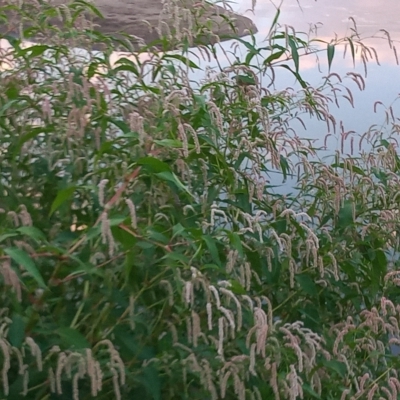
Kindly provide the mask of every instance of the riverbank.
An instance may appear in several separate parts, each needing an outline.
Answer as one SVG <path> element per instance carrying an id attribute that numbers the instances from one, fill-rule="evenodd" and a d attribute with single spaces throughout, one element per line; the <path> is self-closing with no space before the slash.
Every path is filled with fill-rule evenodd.
<path id="1" fill-rule="evenodd" d="M 182 42 L 182 35 L 190 37 L 194 45 L 215 42 L 219 36 L 220 40 L 230 39 L 233 35 L 241 37 L 257 32 L 257 28 L 250 18 L 235 13 L 226 8 L 201 0 L 175 0 L 171 1 L 153 0 L 124 0 L 111 3 L 107 0 L 92 0 L 92 2 L 101 13 L 103 18 L 91 15 L 89 18 L 99 32 L 104 35 L 110 35 L 118 38 L 123 33 L 134 37 L 137 43 L 151 44 L 164 35 L 169 38 L 168 42 L 163 44 L 172 49 Z M 15 26 L 11 26 L 12 17 L 9 17 L 10 27 L 2 25 L 0 29 L 0 33 L 10 32 L 16 34 Z M 50 23 L 58 27 L 62 27 L 62 23 L 59 18 L 52 18 Z M 66 3 L 62 0 L 54 0 L 50 3 L 57 6 Z M 101 44 L 92 45 L 91 50 L 101 49 Z M 8 1 L 0 0 L 0 7 L 5 5 Z"/>

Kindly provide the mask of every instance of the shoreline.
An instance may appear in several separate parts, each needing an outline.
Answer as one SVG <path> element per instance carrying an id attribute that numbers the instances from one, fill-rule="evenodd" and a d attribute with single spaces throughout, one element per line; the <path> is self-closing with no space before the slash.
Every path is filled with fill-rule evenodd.
<path id="1" fill-rule="evenodd" d="M 162 36 L 170 38 L 162 42 L 162 50 L 172 50 L 178 48 L 182 43 L 182 37 L 187 36 L 191 41 L 193 46 L 227 40 L 254 34 L 258 31 L 256 26 L 250 18 L 237 14 L 223 7 L 204 0 L 120 0 L 112 4 L 107 0 L 92 0 L 92 4 L 100 11 L 104 18 L 99 17 L 93 14 L 84 14 L 97 31 L 104 35 L 109 35 L 117 39 L 114 43 L 118 48 L 118 39 L 126 38 L 125 34 L 131 36 L 133 46 L 135 41 L 140 47 L 154 43 L 154 47 L 159 47 L 160 31 Z M 7 15 L 10 24 L 15 29 L 8 29 L 7 24 L 0 27 L 0 34 L 8 33 L 17 36 L 15 18 Z M 62 29 L 63 24 L 57 16 L 48 22 L 52 25 Z M 62 0 L 51 0 L 52 6 L 61 6 L 66 2 Z M 46 38 L 30 37 L 26 40 L 45 42 Z M 89 48 L 93 50 L 103 50 L 100 42 Z M 0 7 L 7 5 L 7 0 L 0 0 Z M 28 22 L 26 26 L 32 25 Z"/>

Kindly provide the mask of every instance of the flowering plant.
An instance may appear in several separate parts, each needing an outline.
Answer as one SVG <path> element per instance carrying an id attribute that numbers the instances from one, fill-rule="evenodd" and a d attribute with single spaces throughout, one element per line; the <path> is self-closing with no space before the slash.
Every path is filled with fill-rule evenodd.
<path id="1" fill-rule="evenodd" d="M 300 60 L 320 51 L 321 41 L 297 34 L 292 27 L 279 27 L 279 9 L 268 35 L 267 46 L 259 49 L 254 41 L 238 40 L 248 49 L 243 61 L 238 55 L 230 65 L 204 70 L 194 62 L 186 45 L 174 53 L 159 53 L 161 41 L 132 53 L 111 65 L 111 39 L 94 31 L 82 11 L 93 10 L 93 5 L 77 0 L 66 8 L 26 0 L 21 6 L 1 2 L 0 17 L 16 16 L 30 24 L 23 32 L 25 39 L 43 37 L 47 40 L 29 46 L 5 34 L 12 46 L 1 49 L 0 96 L 0 256 L 2 299 L 0 335 L 1 398 L 47 399 L 129 398 L 180 399 L 396 399 L 400 390 L 398 378 L 399 360 L 392 352 L 400 342 L 399 322 L 400 314 L 398 255 L 400 165 L 395 138 L 399 126 L 391 108 L 387 108 L 387 133 L 372 129 L 360 138 L 372 148 L 359 156 L 345 155 L 344 145 L 356 146 L 357 136 L 339 129 L 329 107 L 336 102 L 353 104 L 351 85 L 364 89 L 364 77 L 352 71 L 344 77 L 330 72 L 319 87 L 312 87 L 301 77 Z M 330 161 L 321 160 L 319 150 L 293 132 L 293 121 L 304 122 L 308 117 L 321 119 L 343 144 Z M 353 59 L 358 51 L 363 61 L 378 55 L 355 35 L 325 44 L 330 68 L 336 47 L 347 45 Z M 299 89 L 276 89 L 275 70 L 287 69 L 298 82 Z M 106 50 L 86 57 L 69 50 L 68 46 L 85 47 L 88 41 L 101 41 Z M 215 59 L 219 43 L 199 46 L 204 56 Z M 282 181 L 291 181 L 293 192 L 282 194 L 276 189 Z M 67 27 L 60 31 L 48 22 L 57 16 Z M 195 87 L 190 83 L 193 70 L 204 75 Z"/>

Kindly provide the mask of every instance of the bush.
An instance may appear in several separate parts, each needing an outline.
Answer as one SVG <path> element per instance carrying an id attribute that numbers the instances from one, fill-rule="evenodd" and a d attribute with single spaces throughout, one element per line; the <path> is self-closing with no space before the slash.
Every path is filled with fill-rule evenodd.
<path id="1" fill-rule="evenodd" d="M 111 39 L 91 30 L 78 16 L 91 5 L 76 0 L 65 13 L 52 6 L 26 2 L 23 8 L 3 5 L 3 15 L 10 11 L 31 19 L 23 35 L 28 38 L 47 37 L 47 41 L 27 47 L 10 35 L 11 50 L 2 52 L 3 69 L 0 73 L 0 148 L 1 176 L 0 250 L 2 299 L 0 339 L 2 374 L 2 397 L 41 399 L 133 398 L 156 399 L 397 399 L 400 386 L 397 376 L 400 362 L 393 354 L 393 346 L 400 343 L 399 328 L 400 309 L 398 259 L 400 160 L 396 152 L 397 120 L 388 112 L 386 131 L 372 129 L 363 136 L 372 149 L 354 157 L 338 151 L 330 162 L 320 158 L 320 151 L 293 131 L 293 122 L 310 117 L 325 120 L 333 135 L 336 123 L 328 108 L 342 90 L 344 100 L 353 101 L 345 82 L 364 87 L 364 79 L 353 71 L 343 79 L 332 72 L 319 87 L 311 87 L 301 77 L 299 65 L 302 56 L 320 51 L 321 41 L 305 39 L 302 35 L 278 25 L 279 9 L 263 49 L 251 41 L 238 40 L 247 48 L 245 57 L 217 70 L 201 69 L 185 46 L 174 53 L 159 53 L 160 41 L 111 65 Z M 325 44 L 330 67 L 336 46 L 348 45 L 350 57 L 376 55 L 356 35 Z M 272 90 L 276 68 L 288 69 L 300 85 L 298 90 Z M 67 46 L 102 41 L 107 50 L 84 57 Z M 47 22 L 59 14 L 65 19 L 66 29 L 58 30 Z M 293 192 L 279 195 L 278 186 L 290 178 Z M 218 44 L 200 47 L 203 53 L 216 58 Z M 190 82 L 194 70 L 205 75 L 195 88 Z M 337 134 L 343 143 L 356 140 L 343 131 Z"/>

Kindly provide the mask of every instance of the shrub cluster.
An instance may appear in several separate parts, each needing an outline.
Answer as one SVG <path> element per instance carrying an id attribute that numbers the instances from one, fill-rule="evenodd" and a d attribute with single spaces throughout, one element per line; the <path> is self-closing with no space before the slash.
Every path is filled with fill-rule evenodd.
<path id="1" fill-rule="evenodd" d="M 253 40 L 237 39 L 246 49 L 245 57 L 235 56 L 229 66 L 202 70 L 184 43 L 175 53 L 159 52 L 163 39 L 132 53 L 126 43 L 127 56 L 111 64 L 112 40 L 93 29 L 81 12 L 94 6 L 77 0 L 66 8 L 26 0 L 19 6 L 2 2 L 0 17 L 4 22 L 12 14 L 29 22 L 22 35 L 27 39 L 47 38 L 30 45 L 5 34 L 11 46 L 0 50 L 0 281 L 1 289 L 0 336 L 1 398 L 44 399 L 129 399 L 133 398 L 154 399 L 397 399 L 400 389 L 398 375 L 400 360 L 392 353 L 400 343 L 399 244 L 400 159 L 396 153 L 398 121 L 389 107 L 384 129 L 372 128 L 360 137 L 338 126 L 329 108 L 338 101 L 343 107 L 354 104 L 350 87 L 365 88 L 362 76 L 352 71 L 343 77 L 331 72 L 314 88 L 301 78 L 300 59 L 321 50 L 322 42 L 297 33 L 291 27 L 280 27 L 278 10 L 263 48 Z M 322 160 L 320 149 L 294 132 L 294 121 L 304 122 L 304 117 L 324 120 L 331 135 L 338 137 L 343 149 Z M 356 32 L 352 36 L 324 44 L 330 68 L 337 46 L 347 46 L 351 58 L 377 59 L 376 52 L 363 43 Z M 300 88 L 280 90 L 274 76 L 278 67 L 290 71 Z M 107 50 L 84 55 L 69 48 L 100 40 Z M 217 43 L 199 47 L 205 56 L 217 60 Z M 277 189 L 286 179 L 292 181 L 292 190 L 283 195 Z M 65 23 L 61 31 L 48 21 L 57 17 Z M 368 151 L 357 152 L 355 146 L 368 142 Z M 193 70 L 203 79 L 192 85 Z M 355 155 L 345 154 L 346 143 Z"/>

